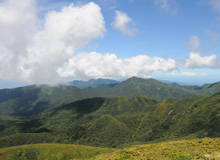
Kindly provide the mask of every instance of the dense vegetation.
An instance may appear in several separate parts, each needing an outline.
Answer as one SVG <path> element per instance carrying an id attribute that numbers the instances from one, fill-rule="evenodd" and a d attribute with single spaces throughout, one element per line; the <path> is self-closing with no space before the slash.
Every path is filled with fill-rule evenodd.
<path id="1" fill-rule="evenodd" d="M 65 86 L 61 85 L 55 86 L 39 85 L 35 85 L 24 87 L 12 89 L 8 89 L 0 90 L 0 111 L 1 115 L 18 116 L 22 116 L 28 118 L 35 114 L 43 112 L 45 109 L 57 107 L 66 104 L 79 100 L 95 97 L 114 97 L 118 96 L 133 97 L 141 95 L 146 96 L 160 100 L 163 100 L 170 97 L 175 98 L 192 97 L 209 93 L 213 94 L 217 92 L 216 86 L 209 86 L 206 92 L 200 90 L 192 89 L 187 89 L 178 87 L 175 87 L 170 84 L 166 84 L 153 79 L 144 79 L 133 77 L 125 81 L 116 85 L 108 86 L 105 85 L 95 88 L 80 89 L 72 86 Z"/>
<path id="2" fill-rule="evenodd" d="M 132 144 L 139 144 L 146 143 L 150 141 L 163 141 L 168 139 L 189 138 L 218 137 L 220 132 L 219 118 L 220 106 L 220 93 L 210 96 L 178 99 L 168 98 L 161 102 L 153 99 L 142 96 L 131 98 L 122 97 L 110 98 L 94 98 L 77 101 L 70 104 L 47 110 L 39 114 L 34 116 L 29 120 L 18 120 L 10 125 L 10 123 L 2 127 L 1 136 L 3 136 L 17 133 L 21 133 L 17 139 L 27 139 L 22 141 L 16 142 L 16 140 L 13 141 L 13 145 L 20 144 L 55 142 L 80 144 L 104 147 L 121 147 Z M 1 138 L 0 141 L 1 146 L 11 146 L 12 141 L 14 134 L 11 138 L 5 137 Z M 35 137 L 42 137 L 42 134 L 45 134 L 45 139 Z M 23 133 L 30 133 L 28 139 L 26 134 Z"/>
<path id="3" fill-rule="evenodd" d="M 146 80 L 134 77 L 124 82 L 111 86 L 101 86 L 94 88 L 81 89 L 71 86 L 48 86 L 44 85 L 36 86 L 35 85 L 21 88 L 0 90 L 0 124 L 0 148 L 27 144 L 48 143 L 61 143 L 93 146 L 100 147 L 120 148 L 136 144 L 142 144 L 152 142 L 158 142 L 170 140 L 187 139 L 210 137 L 220 137 L 220 92 L 216 92 L 220 83 L 208 84 L 200 87 L 194 86 L 179 86 L 175 84 L 167 84 L 151 79 Z M 124 156 L 127 152 L 123 152 L 122 157 Z M 27 151 L 23 148 L 22 153 Z M 212 93 L 214 95 L 205 95 Z"/>

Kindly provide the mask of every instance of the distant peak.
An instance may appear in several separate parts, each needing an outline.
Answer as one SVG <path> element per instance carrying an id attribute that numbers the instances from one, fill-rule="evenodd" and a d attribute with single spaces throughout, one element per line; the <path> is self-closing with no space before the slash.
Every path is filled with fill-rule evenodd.
<path id="1" fill-rule="evenodd" d="M 138 77 L 134 76 L 127 79 L 128 80 L 134 80 L 138 79 L 142 79 L 144 78 L 140 78 Z"/>

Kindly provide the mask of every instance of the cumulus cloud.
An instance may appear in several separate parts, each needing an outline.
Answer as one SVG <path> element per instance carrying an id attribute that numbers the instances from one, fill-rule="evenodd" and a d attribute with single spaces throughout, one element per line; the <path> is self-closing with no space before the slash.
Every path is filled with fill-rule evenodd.
<path id="1" fill-rule="evenodd" d="M 191 52 L 190 54 L 183 64 L 181 64 L 179 65 L 185 68 L 220 68 L 220 58 L 215 54 L 208 56 L 201 56 L 199 52 Z"/>
<path id="2" fill-rule="evenodd" d="M 1 62 L 0 67 L 0 78 L 5 79 L 13 79 L 30 82 L 39 83 L 44 83 L 52 80 L 58 76 L 56 70 L 61 65 L 74 55 L 75 50 L 89 43 L 93 39 L 100 37 L 102 37 L 105 31 L 105 23 L 99 6 L 91 2 L 82 6 L 76 6 L 72 4 L 66 7 L 63 7 L 61 11 L 52 11 L 47 13 L 40 30 L 33 31 L 32 29 L 36 26 L 37 18 L 35 0 L 24 0 L 21 4 L 19 0 L 7 0 L 0 3 L 0 52 L 1 50 L 0 59 Z"/>
<path id="3" fill-rule="evenodd" d="M 118 58 L 115 54 L 107 54 L 103 55 L 99 53 L 93 52 L 91 53 L 80 53 L 73 57 L 75 58 L 70 58 L 68 63 L 67 63 L 62 67 L 57 70 L 61 77 L 68 78 L 68 77 L 73 78 L 89 79 L 90 78 L 111 77 L 116 78 L 123 77 L 140 76 L 142 77 L 149 76 L 152 72 L 157 71 L 162 71 L 167 72 L 176 69 L 176 64 L 175 60 L 171 59 L 166 60 L 162 58 L 156 57 L 152 58 L 147 56 L 148 55 L 139 55 L 134 57 L 122 59 Z"/>
<path id="4" fill-rule="evenodd" d="M 115 11 L 115 13 L 116 15 L 112 24 L 114 28 L 120 31 L 124 34 L 130 36 L 134 36 L 138 30 L 139 29 L 133 28 L 135 27 L 130 27 L 129 24 L 134 24 L 133 20 L 125 13 L 119 11 Z"/>
<path id="5" fill-rule="evenodd" d="M 31 36 L 31 32 L 34 32 L 34 29 L 38 22 L 38 19 L 36 15 L 36 5 L 34 0 L 26 0 L 22 1 L 22 3 L 18 0 L 5 0 L 0 2 L 0 63 L 0 79 L 22 79 L 25 75 L 21 69 L 21 64 L 20 60 L 27 55 L 26 47 L 30 44 L 32 40 Z"/>
<path id="6" fill-rule="evenodd" d="M 168 14 L 168 12 L 172 14 L 173 14 L 177 13 L 177 9 L 176 2 L 175 0 L 154 0 L 155 5 L 159 7 L 161 11 L 167 12 Z"/>

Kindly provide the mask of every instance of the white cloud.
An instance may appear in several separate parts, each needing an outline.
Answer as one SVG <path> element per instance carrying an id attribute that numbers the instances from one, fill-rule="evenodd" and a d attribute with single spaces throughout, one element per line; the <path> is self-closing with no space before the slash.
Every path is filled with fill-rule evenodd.
<path id="1" fill-rule="evenodd" d="M 191 52 L 189 56 L 182 65 L 181 63 L 180 66 L 184 67 L 185 68 L 220 68 L 220 58 L 215 54 L 208 56 L 204 56 L 202 57 L 199 52 Z"/>
<path id="2" fill-rule="evenodd" d="M 149 76 L 152 72 L 157 71 L 162 71 L 167 72 L 176 69 L 176 64 L 175 60 L 171 59 L 166 60 L 162 58 L 156 57 L 152 58 L 147 56 L 148 55 L 137 55 L 139 56 L 123 59 L 118 58 L 115 54 L 107 54 L 103 55 L 99 53 L 93 52 L 91 53 L 81 53 L 68 60 L 70 61 L 67 63 L 62 67 L 57 70 L 61 77 L 68 78 L 79 78 L 84 79 L 106 77 L 116 78 L 123 77 L 139 76 L 144 77 Z"/>
<path id="3" fill-rule="evenodd" d="M 188 42 L 188 44 L 190 47 L 192 51 L 197 52 L 199 48 L 200 44 L 200 41 L 198 37 L 194 35 L 192 36 L 191 36 Z"/>
<path id="4" fill-rule="evenodd" d="M 67 62 L 69 58 L 73 56 L 75 50 L 89 43 L 93 39 L 100 37 L 102 37 L 105 31 L 105 24 L 103 16 L 102 16 L 100 7 L 94 3 L 89 3 L 82 6 L 76 6 L 72 4 L 67 7 L 63 7 L 61 11 L 52 11 L 46 14 L 41 30 L 35 31 L 30 30 L 35 26 L 37 20 L 35 0 L 26 0 L 21 2 L 18 0 L 10 0 L 0 3 L 0 45 L 1 54 L 0 57 L 1 64 L 0 65 L 0 79 L 11 79 L 37 83 L 46 83 L 58 77 L 56 69 L 60 66 Z"/>
<path id="5" fill-rule="evenodd" d="M 177 5 L 175 0 L 154 0 L 155 5 L 157 5 L 160 9 L 161 11 L 165 12 L 169 13 L 168 12 L 172 14 L 176 14 L 177 12 Z"/>
<path id="6" fill-rule="evenodd" d="M 130 27 L 129 24 L 134 24 L 133 20 L 125 13 L 119 11 L 115 11 L 116 16 L 115 17 L 114 22 L 112 24 L 114 28 L 122 32 L 123 34 L 131 36 L 134 36 L 138 30 L 138 29 Z"/>
<path id="7" fill-rule="evenodd" d="M 27 55 L 26 47 L 32 42 L 31 33 L 34 32 L 34 27 L 37 26 L 38 20 L 36 13 L 36 6 L 34 0 L 26 0 L 22 1 L 16 0 L 5 0 L 0 2 L 0 63 L 0 79 L 8 79 L 21 80 L 26 75 L 21 70 L 20 64 L 20 60 Z"/>

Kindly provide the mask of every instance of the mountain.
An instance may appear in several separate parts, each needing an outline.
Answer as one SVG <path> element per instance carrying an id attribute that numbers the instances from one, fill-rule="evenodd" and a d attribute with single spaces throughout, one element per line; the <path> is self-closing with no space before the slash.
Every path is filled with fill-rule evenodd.
<path id="1" fill-rule="evenodd" d="M 48 108 L 58 106 L 72 102 L 77 100 L 92 97 L 85 92 L 87 91 L 84 91 L 78 88 L 71 86 L 58 86 L 36 85 L 32 85 L 30 86 L 12 89 L 6 89 L 0 90 L 0 111 L 1 115 L 21 116 L 28 117 L 41 112 Z"/>
<path id="2" fill-rule="evenodd" d="M 39 114 L 34 116 L 30 120 L 20 119 L 22 120 L 17 119 L 16 121 L 9 117 L 5 124 L 0 124 L 1 131 L 0 132 L 0 145 L 6 147 L 11 145 L 36 143 L 37 141 L 49 143 L 57 142 L 79 144 L 106 147 L 121 147 L 133 144 L 140 144 L 152 141 L 161 141 L 180 138 L 187 139 L 208 137 L 220 137 L 220 127 L 219 109 L 220 101 L 220 92 L 211 96 L 189 97 L 180 99 L 168 98 L 162 101 L 161 102 L 147 97 L 141 96 L 130 98 L 125 97 L 105 98 L 93 98 L 81 100 L 65 105 L 59 107 L 47 109 Z M 27 139 L 27 133 L 29 133 L 31 138 Z M 6 136 L 11 134 L 12 137 L 7 139 Z M 13 139 L 13 134 L 19 137 Z M 18 135 L 14 133 L 20 133 L 20 135 Z"/>
<path id="3" fill-rule="evenodd" d="M 55 86 L 39 85 L 34 85 L 12 89 L 6 89 L 0 90 L 0 111 L 1 115 L 16 116 L 22 116 L 28 118 L 30 118 L 32 115 L 40 113 L 49 108 L 52 108 L 67 104 L 79 100 L 96 97 L 113 97 L 120 96 L 129 97 L 133 97 L 142 95 L 159 100 L 163 100 L 170 97 L 174 98 L 193 97 L 202 95 L 213 94 L 220 90 L 220 83 L 208 84 L 201 87 L 193 87 L 187 89 L 183 87 L 176 85 L 168 84 L 160 82 L 154 79 L 145 79 L 134 77 L 118 84 L 115 84 L 111 87 L 104 85 L 94 88 L 81 89 L 73 86 L 69 86 L 59 85 Z"/>
<path id="4" fill-rule="evenodd" d="M 187 90 L 183 88 L 175 87 L 169 84 L 163 83 L 158 81 L 154 79 L 145 79 L 134 77 L 132 77 L 125 81 L 116 85 L 113 87 L 102 91 L 102 95 L 106 96 L 121 96 L 132 97 L 140 95 L 142 95 L 146 96 L 160 100 L 162 100 L 169 97 L 175 98 L 179 98 L 197 96 L 202 94 L 198 92 L 191 90 Z"/>
<path id="5" fill-rule="evenodd" d="M 100 79 L 91 79 L 88 81 L 84 81 L 78 80 L 72 81 L 69 83 L 72 87 L 73 86 L 83 89 L 90 88 L 94 88 L 99 87 L 105 85 L 109 86 L 113 86 L 119 83 L 118 81 L 110 79 L 104 79 L 98 78 Z"/>
<path id="6" fill-rule="evenodd" d="M 193 91 L 198 92 L 204 95 L 209 95 L 214 94 L 220 91 L 220 82 L 213 83 L 209 84 L 205 84 L 201 86 L 196 85 L 190 86 L 184 85 L 180 85 L 174 82 L 175 83 L 171 83 L 171 85 L 176 87 L 183 88 L 188 90 L 192 90 Z"/>
<path id="7" fill-rule="evenodd" d="M 200 95 L 200 93 L 192 90 L 188 90 L 181 88 L 172 86 L 168 84 L 163 83 L 153 79 L 144 79 L 133 77 L 123 82 L 110 87 L 106 87 L 105 85 L 95 88 L 80 89 L 76 87 L 72 86 L 56 85 L 58 86 L 37 85 L 33 85 L 25 87 L 18 88 L 12 89 L 6 89 L 0 90 L 0 111 L 1 115 L 18 116 L 22 116 L 28 118 L 35 114 L 42 112 L 46 109 L 56 107 L 76 101 L 88 98 L 97 97 L 114 97 L 118 96 L 133 97 L 137 96 L 142 95 L 157 99 L 162 100 L 169 97 L 178 98 L 194 96 Z"/>

